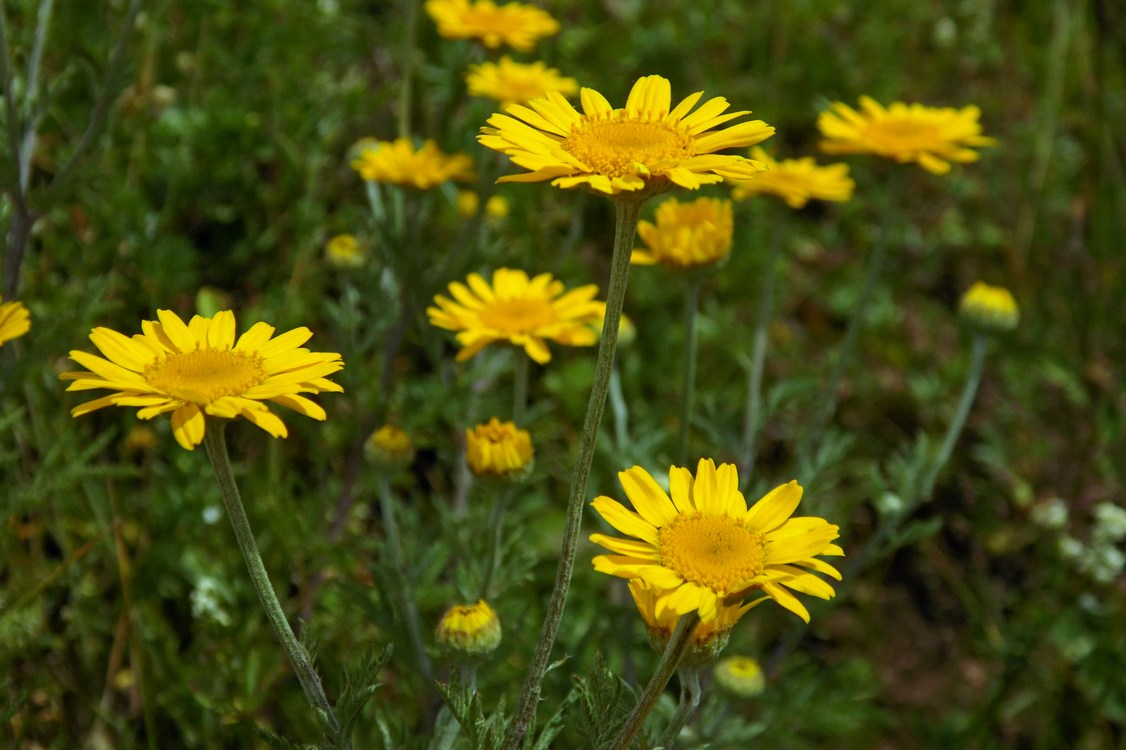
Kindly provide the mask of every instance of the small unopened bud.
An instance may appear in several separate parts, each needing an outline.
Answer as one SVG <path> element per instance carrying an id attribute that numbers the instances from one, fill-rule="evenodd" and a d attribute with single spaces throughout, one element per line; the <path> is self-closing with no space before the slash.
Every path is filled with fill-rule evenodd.
<path id="1" fill-rule="evenodd" d="M 765 688 L 765 681 L 763 673 L 757 661 L 745 656 L 735 655 L 721 659 L 716 665 L 713 671 L 713 675 L 718 686 L 733 696 L 740 698 L 752 698 L 762 693 Z"/>
<path id="2" fill-rule="evenodd" d="M 369 459 L 387 468 L 398 469 L 404 468 L 412 463 L 415 455 L 415 449 L 409 435 L 398 427 L 391 425 L 384 425 L 370 436 L 365 446 L 365 452 Z"/>
<path id="3" fill-rule="evenodd" d="M 472 605 L 455 605 L 449 608 L 437 626 L 436 635 L 438 644 L 454 653 L 469 656 L 483 656 L 495 650 L 502 640 L 501 624 L 494 610 L 483 599 Z"/>
<path id="4" fill-rule="evenodd" d="M 1011 293 L 1006 288 L 993 286 L 978 281 L 962 296 L 959 307 L 960 316 L 969 324 L 985 332 L 1003 332 L 1015 328 L 1019 321 L 1019 309 Z"/>

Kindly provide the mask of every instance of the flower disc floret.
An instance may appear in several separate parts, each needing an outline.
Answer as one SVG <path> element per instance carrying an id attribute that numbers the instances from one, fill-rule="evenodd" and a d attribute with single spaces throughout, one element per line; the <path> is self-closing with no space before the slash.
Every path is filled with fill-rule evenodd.
<path id="1" fill-rule="evenodd" d="M 235 317 L 231 311 L 223 311 L 210 318 L 196 315 L 186 325 L 174 312 L 159 309 L 157 321 L 142 321 L 142 333 L 129 337 L 107 328 L 95 328 L 89 338 L 105 357 L 73 350 L 69 357 L 90 371 L 65 372 L 61 378 L 73 381 L 67 390 L 109 389 L 116 392 L 73 408 L 75 417 L 112 405 L 141 407 L 138 416 L 144 420 L 170 412 L 174 436 L 183 447 L 191 450 L 203 440 L 206 415 L 221 418 L 244 417 L 277 438 L 288 435 L 284 423 L 262 402 L 271 401 L 318 420 L 327 418 L 323 408 L 300 394 L 344 390 L 326 377 L 344 367 L 339 353 L 315 353 L 301 347 L 313 334 L 306 328 L 297 328 L 274 338 L 275 328 L 259 321 L 235 341 Z"/>
<path id="2" fill-rule="evenodd" d="M 557 34 L 560 27 L 557 21 L 545 11 L 533 5 L 513 2 L 498 6 L 491 0 L 428 0 L 424 7 L 437 26 L 439 34 L 446 39 L 479 39 L 485 46 L 495 49 L 505 44 L 523 52 L 531 51 L 540 38 Z"/>
<path id="3" fill-rule="evenodd" d="M 499 181 L 528 182 L 548 181 L 560 188 L 580 187 L 604 195 L 631 194 L 639 198 L 678 186 L 692 189 L 730 179 L 750 179 L 763 168 L 758 162 L 741 156 L 716 154 L 720 150 L 756 144 L 772 135 L 775 129 L 760 120 L 745 122 L 720 130 L 714 128 L 750 113 L 745 111 L 725 113 L 730 104 L 723 97 L 712 98 L 692 112 L 703 92 L 694 93 L 672 108 L 670 82 L 659 76 L 646 76 L 635 82 L 624 108 L 614 109 L 601 93 L 589 88 L 580 89 L 582 115 L 557 91 L 523 105 L 508 106 L 506 114 L 493 114 L 477 139 L 484 145 L 508 155 L 513 162 L 530 173 L 503 176 Z"/>
<path id="4" fill-rule="evenodd" d="M 808 622 L 809 613 L 792 591 L 829 599 L 835 591 L 814 572 L 840 580 L 839 571 L 815 557 L 822 555 L 843 555 L 842 549 L 832 542 L 838 537 L 838 527 L 816 517 L 792 517 L 803 492 L 795 481 L 775 488 L 749 509 L 739 489 L 736 467 L 727 463 L 717 468 L 710 459 L 700 459 L 695 477 L 687 468 L 671 467 L 669 475 L 671 493 L 667 494 L 646 470 L 636 466 L 618 475 L 635 512 L 602 495 L 591 504 L 611 526 L 633 538 L 625 539 L 593 534 L 591 540 L 616 554 L 594 557 L 593 564 L 597 571 L 629 579 L 638 579 L 659 592 L 654 607 L 654 617 L 663 617 L 668 610 L 678 615 L 697 610 L 703 623 L 716 619 L 723 608 L 740 604 L 755 591 L 766 595 L 747 603 L 753 606 L 769 597 Z"/>
<path id="5" fill-rule="evenodd" d="M 951 162 L 966 163 L 977 161 L 980 155 L 973 148 L 996 145 L 996 140 L 981 134 L 980 109 L 971 105 L 960 109 L 927 107 L 923 104 L 895 102 L 886 107 L 864 95 L 860 100 L 860 109 L 856 110 L 841 102 L 834 103 L 829 110 L 821 113 L 817 123 L 823 137 L 820 146 L 823 152 L 837 154 L 871 154 L 904 163 L 915 162 L 934 175 L 949 173 Z"/>

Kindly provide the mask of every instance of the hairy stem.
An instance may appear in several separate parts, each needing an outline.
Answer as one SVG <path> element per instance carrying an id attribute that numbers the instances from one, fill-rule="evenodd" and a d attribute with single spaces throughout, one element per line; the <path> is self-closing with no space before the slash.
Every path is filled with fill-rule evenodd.
<path id="1" fill-rule="evenodd" d="M 689 466 L 689 457 L 685 455 L 693 413 L 697 364 L 697 338 L 696 334 L 701 278 L 696 276 L 688 281 L 684 304 L 684 343 L 682 367 L 682 382 L 680 422 L 675 457 Z"/>

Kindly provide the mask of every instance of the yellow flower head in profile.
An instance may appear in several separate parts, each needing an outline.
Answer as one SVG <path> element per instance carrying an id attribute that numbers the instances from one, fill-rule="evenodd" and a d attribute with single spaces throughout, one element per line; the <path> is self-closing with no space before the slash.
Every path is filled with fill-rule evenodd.
<path id="1" fill-rule="evenodd" d="M 428 140 L 417 151 L 409 139 L 401 138 L 391 142 L 367 140 L 361 142 L 356 158 L 352 160 L 351 166 L 366 181 L 388 183 L 425 190 L 436 187 L 448 181 L 466 182 L 474 179 L 473 162 L 466 154 L 445 155 L 433 140 Z"/>
<path id="2" fill-rule="evenodd" d="M 498 615 L 482 598 L 475 604 L 456 605 L 449 608 L 440 621 L 436 629 L 436 638 L 440 645 L 453 651 L 472 656 L 486 655 L 496 649 L 502 639 L 502 630 Z"/>
<path id="3" fill-rule="evenodd" d="M 823 137 L 820 146 L 824 152 L 834 154 L 872 154 L 902 163 L 916 162 L 929 172 L 942 175 L 950 171 L 950 162 L 967 163 L 976 161 L 980 155 L 972 148 L 995 145 L 995 139 L 981 135 L 980 110 L 977 106 L 966 106 L 961 109 L 928 107 L 923 104 L 895 102 L 885 108 L 871 97 L 860 97 L 860 111 L 855 110 L 842 102 L 835 102 L 830 109 L 821 113 L 817 123 Z"/>
<path id="4" fill-rule="evenodd" d="M 28 309 L 19 301 L 2 302 L 4 298 L 0 297 L 0 345 L 24 335 L 30 330 L 30 317 Z"/>
<path id="5" fill-rule="evenodd" d="M 749 603 L 753 606 L 769 597 L 807 622 L 810 614 L 791 590 L 827 599 L 834 595 L 834 589 L 810 570 L 840 580 L 839 571 L 815 557 L 819 555 L 841 556 L 844 552 L 833 541 L 839 536 L 837 527 L 818 517 L 791 517 L 802 497 L 802 488 L 793 481 L 775 488 L 749 509 L 739 488 L 736 466 L 726 463 L 717 468 L 711 459 L 700 459 L 695 478 L 687 468 L 670 467 L 671 499 L 646 470 L 638 466 L 619 473 L 620 481 L 636 512 L 603 495 L 591 503 L 609 524 L 632 539 L 621 539 L 595 533 L 589 539 L 616 554 L 596 556 L 593 561 L 597 571 L 624 578 L 639 579 L 660 592 L 653 607 L 656 618 L 670 610 L 679 616 L 697 609 L 702 622 L 718 619 L 722 607 L 740 603 L 755 589 L 766 595 Z"/>
<path id="6" fill-rule="evenodd" d="M 661 264 L 682 269 L 713 265 L 726 259 L 731 249 L 733 230 L 733 214 L 731 201 L 709 198 L 702 198 L 682 204 L 673 198 L 662 202 L 656 212 L 656 225 L 645 220 L 638 223 L 637 233 L 649 249 L 634 249 L 630 262 L 643 265 Z"/>
<path id="7" fill-rule="evenodd" d="M 1013 296 L 1008 289 L 978 281 L 965 292 L 960 300 L 959 313 L 970 324 L 987 331 L 997 332 L 1011 330 L 1019 323 L 1019 309 Z"/>
<path id="8" fill-rule="evenodd" d="M 760 147 L 753 147 L 750 153 L 752 158 L 763 163 L 768 167 L 767 171 L 756 176 L 754 180 L 736 182 L 732 191 L 732 197 L 739 201 L 758 195 L 772 196 L 784 201 L 793 209 L 802 209 L 810 199 L 840 202 L 848 201 L 852 196 L 855 184 L 849 176 L 849 167 L 845 164 L 835 164 L 821 167 L 810 157 L 777 161 L 771 157 Z"/>
<path id="9" fill-rule="evenodd" d="M 360 268 L 366 261 L 366 254 L 358 239 L 353 234 L 339 234 L 332 237 L 326 245 L 325 252 L 329 264 L 337 268 L 345 269 Z"/>
<path id="10" fill-rule="evenodd" d="M 548 91 L 555 91 L 565 96 L 577 94 L 579 89 L 576 79 L 562 76 L 557 69 L 549 68 L 541 61 L 528 64 L 515 62 L 509 56 L 503 56 L 498 63 L 485 62 L 479 65 L 471 65 L 466 77 L 469 93 L 474 96 L 488 97 L 500 102 L 503 108 L 513 104 L 522 104 L 537 98 L 542 98 Z"/>
<path id="11" fill-rule="evenodd" d="M 754 145 L 773 135 L 775 129 L 758 119 L 716 130 L 722 124 L 750 113 L 745 111 L 725 113 L 730 104 L 722 97 L 712 98 L 692 112 L 703 92 L 693 93 L 673 108 L 669 80 L 653 74 L 636 81 L 623 108 L 614 109 L 599 91 L 581 88 L 582 115 L 559 92 L 549 92 L 542 98 L 507 108 L 508 115 L 494 113 L 477 138 L 481 144 L 508 155 L 514 163 L 530 172 L 501 177 L 499 182 L 547 182 L 559 188 L 581 187 L 604 195 L 630 194 L 639 199 L 678 186 L 691 189 L 729 179 L 752 179 L 763 167 L 757 162 L 741 156 L 716 154 L 720 150 Z"/>
<path id="12" fill-rule="evenodd" d="M 745 613 L 762 599 L 744 605 L 719 603 L 715 619 L 701 621 L 696 627 L 692 641 L 684 658 L 684 663 L 689 666 L 697 666 L 711 663 L 727 645 L 732 627 Z M 647 629 L 651 646 L 659 653 L 663 653 L 677 625 L 680 616 L 667 607 L 657 614 L 657 604 L 663 590 L 653 588 L 641 579 L 633 579 L 628 582 L 630 592 Z"/>
<path id="13" fill-rule="evenodd" d="M 765 688 L 765 679 L 761 668 L 757 661 L 747 656 L 736 655 L 727 657 L 718 662 L 713 671 L 713 675 L 717 684 L 728 693 L 740 698 L 750 698 L 761 694 Z"/>
<path id="14" fill-rule="evenodd" d="M 437 306 L 428 308 L 427 313 L 432 325 L 457 332 L 457 340 L 463 348 L 457 355 L 457 361 L 467 360 L 492 343 L 505 342 L 524 349 L 528 356 L 541 365 L 550 361 L 551 355 L 546 342 L 550 341 L 569 346 L 589 346 L 597 343 L 597 337 L 588 324 L 602 316 L 605 304 L 594 299 L 598 291 L 597 285 L 586 285 L 569 291 L 548 272 L 530 279 L 525 271 L 501 268 L 494 273 L 491 286 L 480 274 L 470 274 L 465 285 L 454 281 L 447 287 L 453 299 L 438 295 L 433 299 Z"/>
<path id="15" fill-rule="evenodd" d="M 232 311 L 222 311 L 211 317 L 194 316 L 186 325 L 173 311 L 157 310 L 158 321 L 141 321 L 142 333 L 129 337 L 108 328 L 96 327 L 89 338 L 105 357 L 71 350 L 70 358 L 90 371 L 64 372 L 61 377 L 72 382 L 67 391 L 108 389 L 116 392 L 73 408 L 75 418 L 110 405 L 141 407 L 138 416 L 145 420 L 171 411 L 172 431 L 179 444 L 190 451 L 203 440 L 206 416 L 230 419 L 242 416 L 275 437 L 287 437 L 286 424 L 263 403 L 269 400 L 321 421 L 327 417 L 324 409 L 301 394 L 344 390 L 326 378 L 344 366 L 338 353 L 315 353 L 301 347 L 313 334 L 304 326 L 274 337 L 275 328 L 260 321 L 235 340 L 236 322 Z"/>
<path id="16" fill-rule="evenodd" d="M 490 421 L 466 430 L 467 462 L 471 472 L 480 477 L 518 478 L 525 475 L 531 471 L 533 456 L 533 448 L 529 432 L 519 428 L 512 422 L 502 422 L 494 416 Z"/>
<path id="17" fill-rule="evenodd" d="M 365 445 L 365 453 L 372 460 L 389 468 L 401 468 L 410 464 L 415 456 L 415 449 L 409 434 L 395 425 L 388 424 L 381 427 L 370 435 Z"/>
<path id="18" fill-rule="evenodd" d="M 479 39 L 485 46 L 495 49 L 505 44 L 523 52 L 531 51 L 539 39 L 558 33 L 560 27 L 557 21 L 545 11 L 533 5 L 514 2 L 499 6 L 490 0 L 428 0 L 424 7 L 436 24 L 440 35 L 448 39 Z"/>

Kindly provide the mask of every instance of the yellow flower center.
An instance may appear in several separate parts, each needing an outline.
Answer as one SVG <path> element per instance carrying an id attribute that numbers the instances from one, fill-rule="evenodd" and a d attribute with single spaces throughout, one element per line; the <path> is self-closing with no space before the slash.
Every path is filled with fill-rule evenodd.
<path id="1" fill-rule="evenodd" d="M 152 387 L 171 396 L 197 404 L 208 404 L 221 397 L 242 395 L 250 388 L 262 382 L 265 376 L 261 357 L 255 354 L 224 349 L 207 348 L 183 353 L 173 353 L 145 368 L 144 378 Z"/>
<path id="2" fill-rule="evenodd" d="M 548 300 L 542 299 L 526 299 L 495 300 L 480 310 L 479 314 L 480 322 L 485 326 L 508 335 L 524 334 L 535 331 L 555 323 L 558 318 L 556 312 Z"/>
<path id="3" fill-rule="evenodd" d="M 877 120 L 869 123 L 865 134 L 868 139 L 881 146 L 897 150 L 925 150 L 933 147 L 944 140 L 934 124 L 914 118 L 894 118 Z"/>
<path id="4" fill-rule="evenodd" d="M 666 160 L 680 161 L 694 155 L 694 139 L 690 134 L 673 125 L 663 122 L 654 122 L 627 115 L 623 109 L 594 119 L 583 117 L 580 122 L 572 125 L 571 134 L 563 142 L 562 147 L 590 168 L 592 173 L 615 177 L 636 173 L 635 164 L 651 165 Z"/>
<path id="5" fill-rule="evenodd" d="M 718 594 L 725 595 L 739 589 L 749 580 L 762 573 L 765 553 L 765 538 L 763 534 L 751 530 L 738 520 L 723 516 L 704 516 L 698 512 L 694 515 L 680 515 L 659 531 L 659 552 L 662 565 L 673 570 L 686 580 L 710 589 Z"/>

